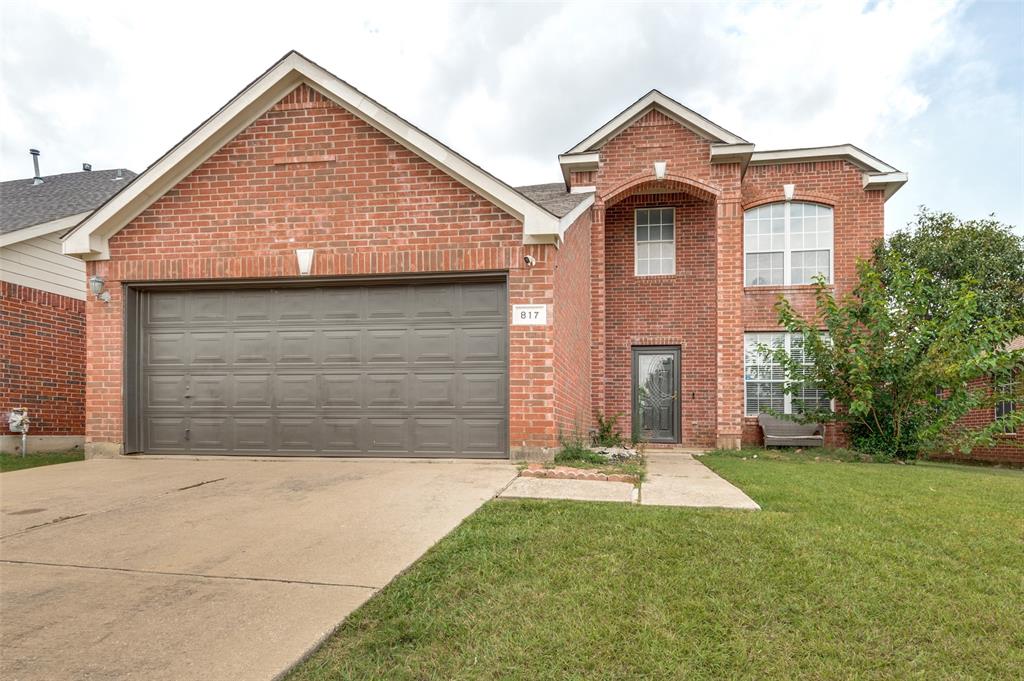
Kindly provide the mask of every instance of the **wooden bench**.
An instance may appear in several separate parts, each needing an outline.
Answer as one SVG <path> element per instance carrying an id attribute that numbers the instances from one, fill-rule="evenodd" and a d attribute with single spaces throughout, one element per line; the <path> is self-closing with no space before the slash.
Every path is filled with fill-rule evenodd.
<path id="1" fill-rule="evenodd" d="M 824 424 L 803 424 L 762 413 L 758 417 L 758 422 L 764 432 L 764 446 L 813 447 L 824 445 Z"/>

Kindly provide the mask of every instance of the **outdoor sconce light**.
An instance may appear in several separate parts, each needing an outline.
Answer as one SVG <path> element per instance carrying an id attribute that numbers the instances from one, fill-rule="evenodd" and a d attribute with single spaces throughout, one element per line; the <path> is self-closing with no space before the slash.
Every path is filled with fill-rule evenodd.
<path id="1" fill-rule="evenodd" d="M 105 303 L 109 303 L 111 299 L 110 293 L 105 290 L 105 280 L 101 277 L 97 275 L 93 275 L 89 277 L 88 283 L 90 292 L 98 299 Z"/>
<path id="2" fill-rule="evenodd" d="M 666 161 L 654 161 L 654 170 L 655 176 L 657 180 L 664 180 L 666 175 L 667 163 Z"/>
<path id="3" fill-rule="evenodd" d="M 309 275 L 311 272 L 313 261 L 314 249 L 298 249 L 295 251 L 297 259 L 298 267 L 300 275 L 305 276 Z"/>
<path id="4" fill-rule="evenodd" d="M 795 184 L 784 184 L 783 188 L 784 190 L 784 196 L 786 201 L 792 201 L 794 197 L 795 193 Z"/>

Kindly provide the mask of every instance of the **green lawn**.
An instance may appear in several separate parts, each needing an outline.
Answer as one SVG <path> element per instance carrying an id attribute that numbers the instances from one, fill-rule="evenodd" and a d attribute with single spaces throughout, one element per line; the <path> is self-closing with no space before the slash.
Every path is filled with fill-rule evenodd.
<path id="1" fill-rule="evenodd" d="M 30 452 L 24 457 L 17 454 L 0 453 L 0 472 L 5 472 L 35 467 L 83 460 L 84 456 L 82 452 L 58 452 L 34 453 Z"/>
<path id="2" fill-rule="evenodd" d="M 571 502 L 497 501 L 489 503 L 351 617 L 321 649 L 295 671 L 290 679 L 925 679 L 1020 678 L 1024 652 L 1024 472 L 925 464 L 909 466 L 768 459 L 747 453 L 709 455 L 702 460 L 762 504 L 762 512 L 675 509 Z"/>

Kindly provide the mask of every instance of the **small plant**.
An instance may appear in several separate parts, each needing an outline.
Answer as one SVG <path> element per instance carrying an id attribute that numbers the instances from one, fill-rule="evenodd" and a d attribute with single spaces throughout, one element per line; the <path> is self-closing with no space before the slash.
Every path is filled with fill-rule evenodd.
<path id="1" fill-rule="evenodd" d="M 584 440 L 579 434 L 561 438 L 561 448 L 556 454 L 554 458 L 554 463 L 580 463 L 603 464 L 607 461 L 603 456 L 592 450 L 585 444 Z"/>
<path id="2" fill-rule="evenodd" d="M 619 415 L 608 416 L 598 413 L 596 417 L 598 429 L 593 439 L 595 446 L 608 447 L 621 447 L 624 442 L 621 432 L 617 428 L 617 424 L 619 419 Z"/>

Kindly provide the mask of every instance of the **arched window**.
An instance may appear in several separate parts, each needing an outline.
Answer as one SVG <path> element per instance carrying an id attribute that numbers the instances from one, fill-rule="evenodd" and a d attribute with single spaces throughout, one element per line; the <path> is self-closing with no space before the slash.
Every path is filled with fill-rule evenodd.
<path id="1" fill-rule="evenodd" d="M 798 202 L 780 202 L 755 207 L 744 213 L 745 286 L 776 286 L 808 284 L 820 273 L 831 283 L 833 262 L 833 208 L 819 204 Z"/>

